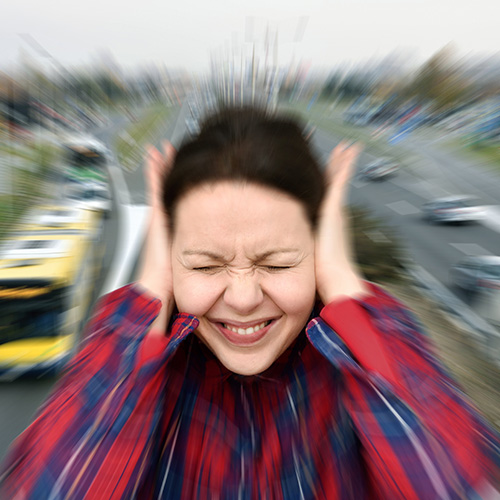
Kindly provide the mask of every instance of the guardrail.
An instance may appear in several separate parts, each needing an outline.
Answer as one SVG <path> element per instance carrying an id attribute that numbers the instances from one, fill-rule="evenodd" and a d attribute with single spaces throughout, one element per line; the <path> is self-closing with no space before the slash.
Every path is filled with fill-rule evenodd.
<path id="1" fill-rule="evenodd" d="M 416 285 L 420 287 L 427 295 L 438 303 L 444 311 L 460 321 L 461 326 L 465 327 L 474 339 L 481 351 L 497 365 L 500 367 L 500 331 L 473 311 L 470 307 L 453 294 L 421 266 L 411 264 L 406 266 L 406 270 L 413 279 Z"/>

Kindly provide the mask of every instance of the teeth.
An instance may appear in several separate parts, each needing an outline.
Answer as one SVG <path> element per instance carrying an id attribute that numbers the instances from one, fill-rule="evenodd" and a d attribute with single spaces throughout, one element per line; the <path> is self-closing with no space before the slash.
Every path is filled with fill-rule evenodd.
<path id="1" fill-rule="evenodd" d="M 262 322 L 262 323 L 253 327 L 250 327 L 246 329 L 241 328 L 237 328 L 223 323 L 224 328 L 225 328 L 231 331 L 240 335 L 247 335 L 252 334 L 258 331 L 267 326 L 270 322 L 271 321 L 265 321 L 267 322 Z"/>

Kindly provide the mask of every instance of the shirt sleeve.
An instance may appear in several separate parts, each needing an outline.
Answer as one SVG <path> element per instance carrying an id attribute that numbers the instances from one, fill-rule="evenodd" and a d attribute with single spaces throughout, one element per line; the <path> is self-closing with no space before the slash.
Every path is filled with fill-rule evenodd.
<path id="1" fill-rule="evenodd" d="M 496 498 L 491 482 L 497 480 L 500 466 L 498 436 L 470 402 L 436 357 L 431 342 L 411 313 L 400 303 L 376 285 L 368 284 L 372 293 L 359 299 L 345 298 L 333 302 L 322 309 L 320 317 L 311 322 L 306 333 L 315 347 L 341 371 L 343 383 L 342 398 L 361 446 L 362 455 L 367 467 L 370 483 L 377 498 L 406 499 L 460 499 Z"/>
<path id="2" fill-rule="evenodd" d="M 195 318 L 185 315 L 177 318 L 168 335 L 145 335 L 161 308 L 161 301 L 149 296 L 137 285 L 132 284 L 112 292 L 100 300 L 79 351 L 66 369 L 52 394 L 38 411 L 34 421 L 15 441 L 2 469 L 0 498 L 33 499 L 57 498 L 61 499 L 132 498 L 148 471 L 147 463 L 155 457 L 159 439 L 155 439 L 163 406 L 165 371 L 167 360 L 178 344 L 194 327 Z"/>

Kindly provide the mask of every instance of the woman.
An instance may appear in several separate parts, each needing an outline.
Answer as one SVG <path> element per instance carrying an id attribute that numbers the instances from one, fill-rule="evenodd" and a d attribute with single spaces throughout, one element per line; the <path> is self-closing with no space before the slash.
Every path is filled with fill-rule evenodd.
<path id="1" fill-rule="evenodd" d="M 253 109 L 223 111 L 207 120 L 197 138 L 183 145 L 175 158 L 172 145 L 165 146 L 165 157 L 151 147 L 147 161 L 152 213 L 140 279 L 103 298 L 89 327 L 85 343 L 33 424 L 18 438 L 4 470 L 4 488 L 10 498 L 55 499 L 161 498 L 168 499 L 387 499 L 488 498 L 488 474 L 495 471 L 494 435 L 432 354 L 429 342 L 408 311 L 379 287 L 362 279 L 352 259 L 342 210 L 347 184 L 358 150 L 341 144 L 334 150 L 323 176 L 297 123 Z"/>

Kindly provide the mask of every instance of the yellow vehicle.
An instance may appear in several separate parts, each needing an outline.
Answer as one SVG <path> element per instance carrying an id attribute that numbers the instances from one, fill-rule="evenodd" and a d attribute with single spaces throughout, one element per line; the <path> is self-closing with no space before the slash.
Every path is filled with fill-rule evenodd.
<path id="1" fill-rule="evenodd" d="M 27 212 L 22 221 L 12 233 L 17 234 L 35 231 L 40 234 L 40 232 L 53 233 L 58 230 L 74 230 L 74 232 L 89 232 L 100 231 L 100 216 L 96 212 L 69 205 L 44 204 L 42 205 L 37 205 Z"/>
<path id="2" fill-rule="evenodd" d="M 92 298 L 94 279 L 97 270 L 96 255 L 99 247 L 96 243 L 96 232 L 77 228 L 56 228 L 52 231 L 41 225 L 39 230 L 20 232 L 11 236 L 0 248 L 0 380 L 10 380 L 27 375 L 41 376 L 56 373 L 63 367 L 78 345 L 80 329 L 86 317 Z"/>

